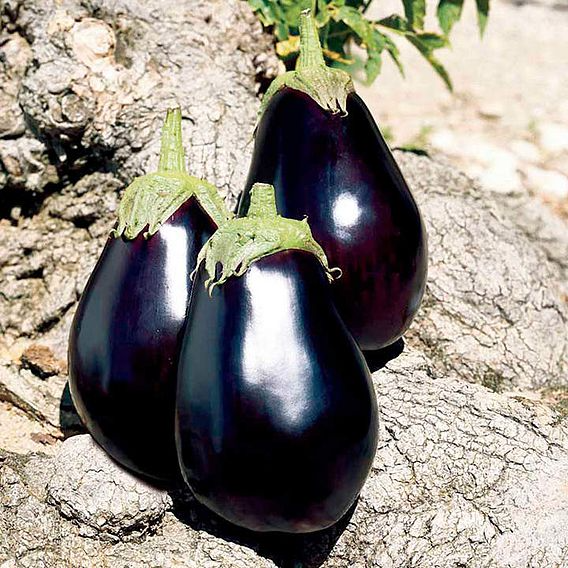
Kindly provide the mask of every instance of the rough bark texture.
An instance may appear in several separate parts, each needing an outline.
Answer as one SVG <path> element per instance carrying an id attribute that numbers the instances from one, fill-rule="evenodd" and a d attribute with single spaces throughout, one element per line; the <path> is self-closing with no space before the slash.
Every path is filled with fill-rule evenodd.
<path id="1" fill-rule="evenodd" d="M 361 567 L 562 567 L 568 562 L 568 495 L 566 484 L 568 473 L 568 429 L 548 406 L 507 397 L 457 379 L 435 378 L 432 362 L 422 353 L 409 349 L 374 375 L 381 416 L 380 440 L 373 470 L 353 514 L 332 529 L 319 534 L 294 538 L 259 536 L 232 528 L 207 514 L 185 494 L 158 492 L 119 469 L 85 434 L 65 441 L 57 458 L 2 456 L 0 481 L 3 490 L 0 500 L 0 561 L 8 558 L 22 566 L 160 566 L 215 567 L 250 566 Z"/>
<path id="2" fill-rule="evenodd" d="M 430 237 L 430 276 L 424 306 L 408 334 L 405 352 L 373 375 L 381 411 L 380 443 L 372 473 L 353 514 L 325 533 L 300 537 L 258 536 L 235 529 L 207 514 L 186 493 L 153 488 L 119 469 L 85 434 L 63 441 L 56 457 L 0 453 L 0 567 L 270 567 L 532 567 L 547 568 L 568 565 L 568 426 L 563 417 L 562 394 L 568 386 L 566 285 L 568 241 L 564 227 L 546 212 L 525 201 L 497 203 L 461 173 L 423 157 L 399 152 L 395 153 L 423 211 Z M 266 37 L 245 3 L 238 0 L 170 0 L 160 3 L 97 0 L 9 1 L 2 2 L 0 51 L 0 395 L 60 438 L 81 429 L 65 388 L 67 334 L 76 302 L 112 225 L 120 193 L 133 176 L 156 166 L 160 122 L 167 105 L 181 104 L 191 172 L 219 185 L 231 204 L 241 188 L 251 149 L 249 142 L 258 106 L 258 80 L 275 72 L 277 64 Z"/>
<path id="3" fill-rule="evenodd" d="M 62 447 L 55 460 L 54 474 L 50 478 L 47 488 L 47 500 L 54 505 L 64 517 L 77 520 L 82 528 L 81 535 L 95 537 L 117 541 L 142 536 L 160 522 L 170 502 L 164 492 L 143 483 L 117 466 L 96 445 L 89 435 L 70 437 Z"/>
<path id="4" fill-rule="evenodd" d="M 515 389 L 525 390 L 568 385 L 568 346 L 566 298 L 563 293 L 563 280 L 557 266 L 548 262 L 546 256 L 555 253 L 563 260 L 567 237 L 563 233 L 546 241 L 538 233 L 532 238 L 518 229 L 510 218 L 508 207 L 501 207 L 467 177 L 450 168 L 412 155 L 398 154 L 397 158 L 416 196 L 426 220 L 429 237 L 429 268 L 428 289 L 422 309 L 409 334 L 410 342 L 428 351 L 437 368 L 460 378 L 485 384 L 494 390 Z"/>

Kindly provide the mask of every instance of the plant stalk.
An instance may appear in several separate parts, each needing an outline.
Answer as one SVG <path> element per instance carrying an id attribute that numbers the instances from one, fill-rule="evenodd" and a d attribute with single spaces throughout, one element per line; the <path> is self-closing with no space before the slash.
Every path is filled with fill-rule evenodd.
<path id="1" fill-rule="evenodd" d="M 181 115 L 181 110 L 179 107 L 167 110 L 166 118 L 162 127 L 161 146 L 158 169 L 158 173 L 186 173 L 185 155 L 182 140 Z"/>
<path id="2" fill-rule="evenodd" d="M 322 48 L 320 42 L 319 33 L 315 19 L 310 10 L 303 10 L 300 15 L 300 53 L 296 65 L 296 70 L 303 70 L 311 68 L 324 67 L 326 66 Z"/>
<path id="3" fill-rule="evenodd" d="M 265 218 L 274 218 L 278 215 L 274 188 L 272 185 L 263 183 L 255 183 L 251 190 L 251 199 L 247 217 L 252 218 L 256 218 L 260 217 Z"/>

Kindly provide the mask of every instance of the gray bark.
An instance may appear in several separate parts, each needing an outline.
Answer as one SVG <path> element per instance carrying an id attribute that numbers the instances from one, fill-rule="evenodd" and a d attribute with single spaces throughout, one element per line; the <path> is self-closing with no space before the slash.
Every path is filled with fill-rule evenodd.
<path id="1" fill-rule="evenodd" d="M 497 203 L 465 176 L 427 158 L 399 152 L 395 153 L 423 211 L 430 238 L 429 286 L 420 315 L 409 330 L 405 352 L 373 375 L 381 414 L 380 443 L 372 472 L 353 514 L 325 533 L 294 538 L 251 535 L 208 516 L 186 493 L 153 489 L 120 469 L 84 434 L 62 442 L 57 456 L 0 454 L 0 566 L 221 567 L 248 566 L 403 567 L 554 567 L 568 564 L 568 427 L 560 408 L 548 404 L 548 391 L 563 392 L 568 387 L 566 281 L 568 242 L 561 224 L 529 202 Z M 276 73 L 277 65 L 269 40 L 245 3 L 238 0 L 169 0 L 158 5 L 130 0 L 10 1 L 3 1 L 0 40 L 0 294 L 0 399 L 9 401 L 61 438 L 79 427 L 64 389 L 67 333 L 77 300 L 110 229 L 121 191 L 133 176 L 156 167 L 160 123 L 167 105 L 180 104 L 191 172 L 217 184 L 232 204 L 242 186 L 251 151 L 250 139 L 258 106 L 256 79 Z"/>
<path id="2" fill-rule="evenodd" d="M 568 384 L 568 346 L 566 298 L 563 293 L 563 281 L 558 266 L 547 261 L 547 252 L 554 250 L 561 259 L 567 236 L 559 231 L 558 239 L 548 238 L 548 249 L 543 248 L 541 235 L 530 237 L 510 220 L 508 209 L 495 202 L 467 177 L 444 165 L 411 155 L 397 154 L 397 158 L 416 196 L 425 218 L 429 236 L 429 268 L 428 289 L 420 314 L 408 334 L 411 343 L 426 350 L 439 370 L 470 381 L 480 382 L 497 390 L 526 390 Z M 525 204 L 529 211 L 533 204 Z"/>
<path id="3" fill-rule="evenodd" d="M 568 472 L 568 428 L 547 405 L 507 397 L 458 379 L 434 378 L 432 362 L 422 353 L 410 349 L 373 376 L 381 412 L 380 442 L 373 468 L 353 515 L 325 533 L 294 538 L 255 535 L 237 530 L 213 518 L 185 495 L 159 493 L 118 468 L 85 434 L 65 441 L 57 458 L 3 456 L 0 479 L 3 490 L 0 500 L 0 561 L 10 559 L 19 566 L 216 566 L 396 567 L 562 567 L 568 562 L 568 494 L 565 489 Z"/>
<path id="4" fill-rule="evenodd" d="M 117 466 L 96 445 L 89 435 L 70 437 L 63 445 L 54 462 L 53 475 L 49 477 L 47 488 L 47 500 L 57 508 L 63 517 L 76 520 L 81 528 L 80 535 L 116 541 L 123 541 L 143 536 L 162 520 L 170 501 L 164 492 L 143 483 Z"/>

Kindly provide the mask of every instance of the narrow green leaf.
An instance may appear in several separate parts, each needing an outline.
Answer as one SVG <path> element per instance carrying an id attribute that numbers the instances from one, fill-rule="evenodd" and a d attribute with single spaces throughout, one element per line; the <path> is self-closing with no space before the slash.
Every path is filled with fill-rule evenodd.
<path id="1" fill-rule="evenodd" d="M 437 17 L 441 28 L 445 35 L 449 35 L 453 26 L 461 17 L 464 0 L 440 0 L 437 9 Z"/>
<path id="2" fill-rule="evenodd" d="M 448 46 L 448 40 L 443 36 L 439 35 L 435 33 L 427 32 L 417 33 L 416 35 L 419 39 L 422 44 L 423 44 L 431 50 L 442 48 Z"/>
<path id="3" fill-rule="evenodd" d="M 400 59 L 400 53 L 398 47 L 391 38 L 386 35 L 381 34 L 384 40 L 385 46 L 391 58 L 397 67 L 400 73 L 403 77 L 405 76 L 404 69 L 402 63 Z"/>
<path id="4" fill-rule="evenodd" d="M 487 23 L 488 16 L 489 12 L 489 0 L 476 0 L 477 11 L 478 19 L 478 25 L 481 36 L 483 36 Z"/>
<path id="5" fill-rule="evenodd" d="M 409 31 L 411 31 L 408 22 L 404 18 L 397 14 L 393 14 L 376 22 L 377 25 L 388 28 L 393 31 L 399 33 L 404 34 Z"/>
<path id="6" fill-rule="evenodd" d="M 426 0 L 403 0 L 404 9 L 406 18 L 412 29 L 422 30 L 424 27 L 424 20 L 426 12 Z"/>
<path id="7" fill-rule="evenodd" d="M 444 82 L 449 90 L 453 92 L 453 86 L 450 77 L 440 61 L 435 56 L 431 48 L 426 44 L 421 41 L 419 36 L 410 34 L 407 34 L 408 41 L 415 46 L 441 78 Z"/>
<path id="8" fill-rule="evenodd" d="M 365 73 L 366 77 L 365 84 L 370 86 L 375 80 L 380 73 L 382 68 L 382 56 L 380 52 L 372 51 L 367 51 L 368 55 L 367 59 L 364 66 Z"/>

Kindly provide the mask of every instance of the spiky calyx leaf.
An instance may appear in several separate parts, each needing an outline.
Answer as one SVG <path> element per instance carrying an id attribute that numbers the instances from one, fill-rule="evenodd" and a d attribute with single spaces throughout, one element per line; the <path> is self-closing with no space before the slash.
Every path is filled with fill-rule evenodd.
<path id="1" fill-rule="evenodd" d="M 158 171 L 136 178 L 125 191 L 118 209 L 118 224 L 112 235 L 117 238 L 123 236 L 127 239 L 134 239 L 147 227 L 144 237 L 148 238 L 157 232 L 162 224 L 185 202 L 193 196 L 216 224 L 220 226 L 228 219 L 232 217 L 215 187 L 207 182 L 186 174 L 185 155 L 182 143 L 181 120 L 181 110 L 176 108 L 167 110 L 166 118 L 163 126 Z"/>
<path id="2" fill-rule="evenodd" d="M 259 115 L 261 117 L 272 97 L 280 90 L 285 87 L 300 91 L 305 93 L 324 109 L 333 113 L 341 112 L 346 113 L 347 97 L 354 89 L 352 79 L 347 72 L 326 66 L 320 41 L 316 22 L 310 10 L 304 10 L 300 16 L 300 54 L 294 71 L 289 71 L 274 79 L 263 98 Z"/>
<path id="3" fill-rule="evenodd" d="M 274 189 L 272 185 L 256 183 L 251 190 L 251 203 L 246 217 L 231 219 L 219 228 L 206 243 L 198 255 L 197 264 L 194 275 L 204 261 L 208 276 L 205 285 L 210 294 L 215 286 L 221 285 L 233 276 L 242 276 L 253 263 L 267 256 L 288 250 L 301 250 L 315 255 L 323 267 L 330 282 L 341 275 L 340 268 L 330 268 L 325 252 L 315 240 L 310 229 L 307 219 L 300 221 L 281 217 L 277 212 Z M 220 266 L 219 275 L 216 269 Z"/>

